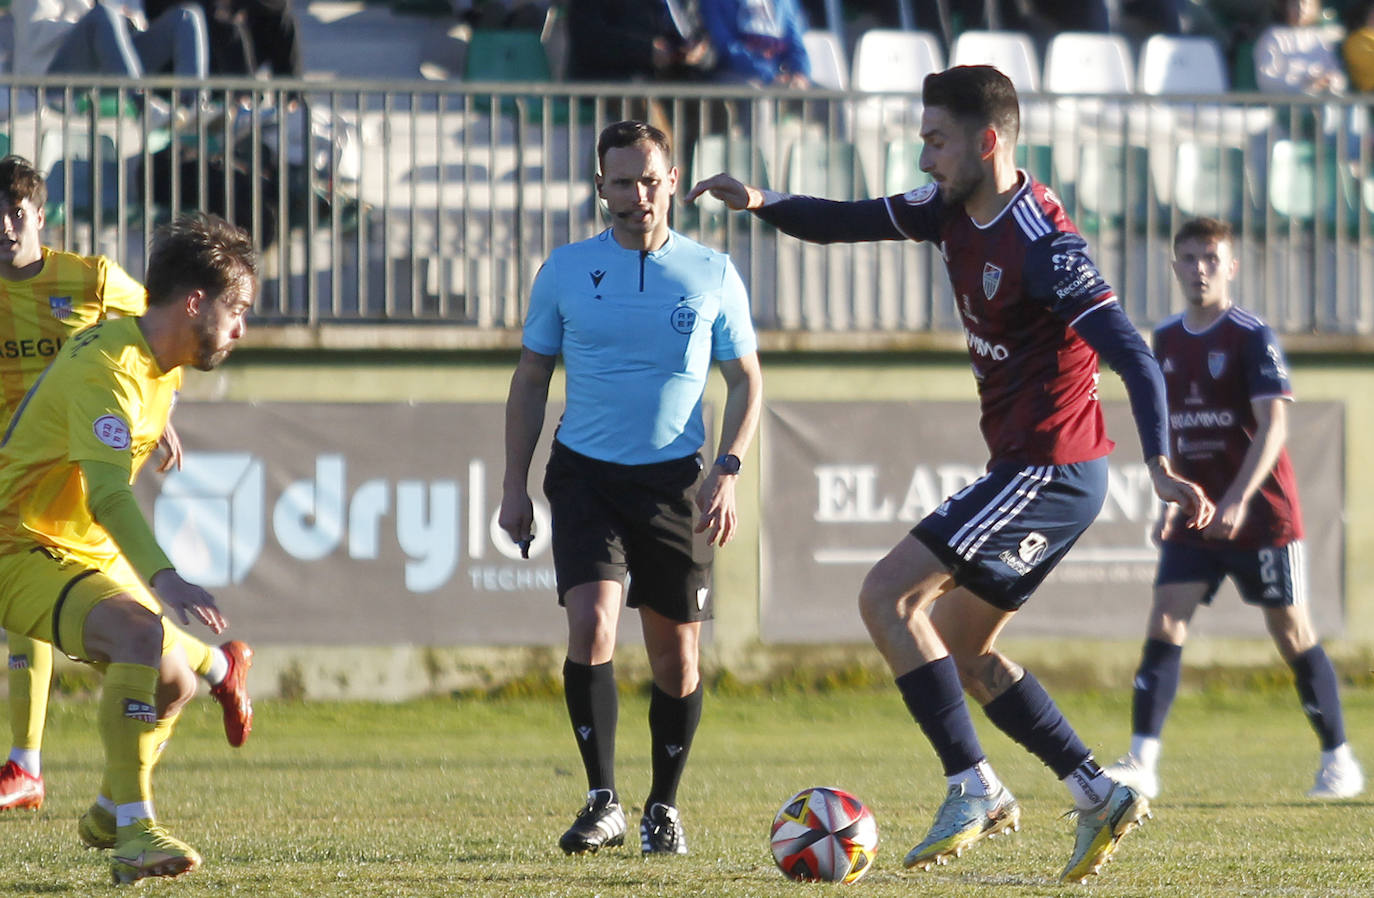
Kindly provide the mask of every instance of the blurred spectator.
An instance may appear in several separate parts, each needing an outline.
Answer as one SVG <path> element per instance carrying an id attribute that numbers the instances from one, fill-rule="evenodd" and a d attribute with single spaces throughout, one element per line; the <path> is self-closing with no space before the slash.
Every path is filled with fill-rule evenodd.
<path id="1" fill-rule="evenodd" d="M 767 86 L 806 87 L 810 85 L 810 65 L 802 39 L 807 26 L 804 15 L 795 0 L 701 0 L 700 11 L 702 21 L 717 55 L 716 76 L 719 80 L 751 83 Z"/>
<path id="2" fill-rule="evenodd" d="M 1322 11 L 1318 0 L 1280 0 L 1276 23 L 1261 34 L 1255 46 L 1255 69 L 1258 88 L 1265 93 L 1300 93 L 1314 96 L 1343 93 L 1348 84 L 1338 53 L 1342 32 L 1339 26 L 1322 24 Z"/>
<path id="3" fill-rule="evenodd" d="M 459 19 L 475 28 L 527 30 L 541 30 L 545 22 L 550 4 L 544 0 L 454 0 L 454 9 Z M 658 0 L 646 0 L 651 6 Z"/>
<path id="4" fill-rule="evenodd" d="M 205 18 L 198 6 L 188 3 L 172 6 L 148 23 L 141 8 L 91 0 L 13 0 L 11 8 L 15 24 L 14 70 L 17 74 L 38 75 L 48 73 L 94 73 L 140 77 L 145 73 L 170 73 L 203 79 L 209 70 Z"/>
<path id="5" fill-rule="evenodd" d="M 1350 81 L 1355 90 L 1362 92 L 1374 92 L 1374 0 L 1365 0 L 1350 9 L 1347 25 L 1350 34 L 1342 47 Z"/>
<path id="6" fill-rule="evenodd" d="M 691 18 L 684 0 L 567 0 L 568 42 L 568 79 L 577 81 L 670 80 L 696 80 L 708 75 L 712 64 L 711 47 Z"/>
<path id="7" fill-rule="evenodd" d="M 207 24 L 210 50 L 209 69 L 213 75 L 253 75 L 264 65 L 275 76 L 301 78 L 302 66 L 296 19 L 287 0 L 195 0 L 202 10 Z M 147 15 L 154 18 L 176 7 L 178 0 L 143 0 Z"/>

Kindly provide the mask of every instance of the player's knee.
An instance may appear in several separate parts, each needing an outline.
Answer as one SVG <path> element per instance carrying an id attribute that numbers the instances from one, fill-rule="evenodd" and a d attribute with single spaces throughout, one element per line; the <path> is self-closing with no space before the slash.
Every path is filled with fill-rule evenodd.
<path id="1" fill-rule="evenodd" d="M 95 660 L 113 663 L 127 663 L 158 667 L 162 656 L 163 630 L 160 616 L 127 596 L 117 596 L 101 602 L 88 614 L 83 631 L 86 652 Z"/>

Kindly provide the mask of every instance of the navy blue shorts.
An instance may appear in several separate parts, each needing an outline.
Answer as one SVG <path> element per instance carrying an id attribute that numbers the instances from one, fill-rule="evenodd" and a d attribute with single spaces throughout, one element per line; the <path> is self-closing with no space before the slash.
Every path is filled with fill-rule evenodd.
<path id="1" fill-rule="evenodd" d="M 945 563 L 957 583 L 999 609 L 1017 611 L 1096 517 L 1106 496 L 1108 464 L 1105 458 L 1065 465 L 999 465 L 955 495 L 916 525 L 910 532 Z"/>
<path id="2" fill-rule="evenodd" d="M 1231 578 L 1245 603 L 1265 607 L 1284 607 L 1307 604 L 1307 580 L 1305 547 L 1299 539 L 1284 546 L 1249 549 L 1234 548 L 1223 544 L 1214 548 L 1179 542 L 1164 542 L 1161 551 L 1155 585 L 1183 583 L 1204 583 L 1207 587 L 1202 603 L 1210 605 L 1225 577 Z"/>

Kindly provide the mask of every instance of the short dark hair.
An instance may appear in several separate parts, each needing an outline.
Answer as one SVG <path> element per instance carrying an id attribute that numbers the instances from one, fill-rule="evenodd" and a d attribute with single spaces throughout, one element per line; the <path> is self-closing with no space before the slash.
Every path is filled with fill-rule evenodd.
<path id="1" fill-rule="evenodd" d="M 31 200 L 35 207 L 41 209 L 47 202 L 47 192 L 44 178 L 30 162 L 22 156 L 11 154 L 0 159 L 0 191 L 14 206 L 26 199 Z"/>
<path id="2" fill-rule="evenodd" d="M 615 122 L 605 127 L 598 138 L 597 149 L 598 167 L 604 171 L 604 162 L 607 151 L 611 149 L 630 147 L 642 142 L 648 142 L 658 147 L 667 163 L 672 165 L 672 153 L 671 142 L 667 134 L 658 128 L 645 122 L 634 120 Z"/>
<path id="3" fill-rule="evenodd" d="M 1192 239 L 1207 241 L 1224 242 L 1234 244 L 1234 230 L 1228 222 L 1219 219 L 1208 217 L 1198 217 L 1184 222 L 1175 234 L 1173 241 L 1173 246 L 1176 250 L 1180 243 Z"/>
<path id="4" fill-rule="evenodd" d="M 997 68 L 987 65 L 958 66 L 927 75 L 923 82 L 922 99 L 924 105 L 945 108 L 956 118 L 974 128 L 990 126 L 1010 136 L 1013 142 L 1019 133 L 1020 115 L 1018 95 L 1012 81 Z"/>
<path id="5" fill-rule="evenodd" d="M 165 305 L 175 301 L 188 290 L 202 289 L 212 298 L 217 298 L 246 279 L 257 281 L 257 262 L 252 240 L 246 231 L 215 215 L 203 213 L 182 214 L 158 228 L 154 236 L 149 253 L 145 282 L 150 306 Z"/>

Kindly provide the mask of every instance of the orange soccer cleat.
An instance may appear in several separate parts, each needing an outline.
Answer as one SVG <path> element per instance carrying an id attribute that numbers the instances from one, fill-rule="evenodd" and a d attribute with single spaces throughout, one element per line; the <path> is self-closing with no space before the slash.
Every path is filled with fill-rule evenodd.
<path id="1" fill-rule="evenodd" d="M 219 646 L 229 660 L 229 670 L 222 682 L 211 688 L 211 695 L 222 706 L 224 727 L 227 740 L 231 746 L 240 747 L 245 743 L 252 730 L 253 720 L 253 710 L 246 683 L 248 672 L 252 665 L 253 649 L 242 641 L 234 640 Z"/>

